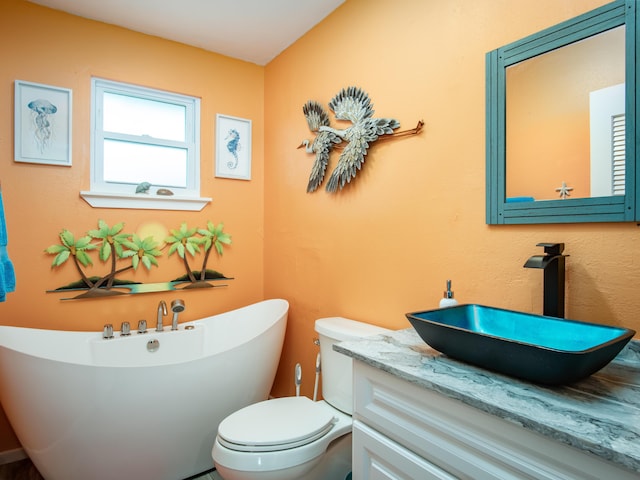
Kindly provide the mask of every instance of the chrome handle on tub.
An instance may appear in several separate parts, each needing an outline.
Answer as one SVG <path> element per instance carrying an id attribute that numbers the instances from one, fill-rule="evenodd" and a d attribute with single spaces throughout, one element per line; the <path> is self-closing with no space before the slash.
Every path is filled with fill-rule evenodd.
<path id="1" fill-rule="evenodd" d="M 128 322 L 122 322 L 121 327 L 121 336 L 129 336 L 130 334 L 130 323 Z"/>
<path id="2" fill-rule="evenodd" d="M 146 320 L 139 320 L 138 325 L 138 334 L 143 334 L 147 332 L 147 324 Z"/>
<path id="3" fill-rule="evenodd" d="M 113 337 L 113 328 L 112 324 L 106 324 L 104 325 L 103 334 L 103 338 L 106 339 L 112 339 Z"/>

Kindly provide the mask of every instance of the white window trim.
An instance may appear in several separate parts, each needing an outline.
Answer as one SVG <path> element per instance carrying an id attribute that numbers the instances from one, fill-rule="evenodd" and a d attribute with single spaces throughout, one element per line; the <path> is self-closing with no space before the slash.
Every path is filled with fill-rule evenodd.
<path id="1" fill-rule="evenodd" d="M 174 196 L 169 196 L 134 194 L 123 194 L 104 192 L 81 191 L 80 196 L 90 205 L 95 208 L 112 208 L 135 209 L 170 210 L 199 211 L 203 209 L 213 199 L 206 197 Z"/>
<path id="2" fill-rule="evenodd" d="M 625 113 L 625 84 L 622 83 L 590 92 L 589 96 L 590 102 L 590 185 L 590 197 L 610 196 L 618 194 L 623 195 L 624 191 L 616 193 L 613 184 L 614 168 L 612 140 L 614 137 L 612 117 Z M 621 163 L 624 167 L 624 158 Z"/>
<path id="3" fill-rule="evenodd" d="M 612 124 L 611 128 L 612 142 L 612 151 L 611 155 L 612 161 L 612 195 L 625 195 L 626 181 L 626 117 L 625 113 L 612 115 Z"/>
<path id="4" fill-rule="evenodd" d="M 94 208 L 113 208 L 179 210 L 199 211 L 211 202 L 211 198 L 200 196 L 200 101 L 196 98 L 166 92 L 166 98 L 180 99 L 190 101 L 194 120 L 193 131 L 193 142 L 194 158 L 193 167 L 188 173 L 188 183 L 190 187 L 185 194 L 167 196 L 129 193 L 108 188 L 102 178 L 98 173 L 102 168 L 102 155 L 97 153 L 97 149 L 102 146 L 96 127 L 98 113 L 96 91 L 97 89 L 120 92 L 127 94 L 139 92 L 143 96 L 148 96 L 152 90 L 97 78 L 92 78 L 91 146 L 91 176 L 90 191 L 80 191 L 80 196 Z"/>

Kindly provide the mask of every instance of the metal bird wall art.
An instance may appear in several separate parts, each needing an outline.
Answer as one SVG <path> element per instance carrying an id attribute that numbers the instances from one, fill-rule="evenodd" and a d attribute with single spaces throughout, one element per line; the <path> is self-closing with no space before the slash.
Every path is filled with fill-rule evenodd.
<path id="1" fill-rule="evenodd" d="M 307 153 L 316 154 L 307 188 L 308 193 L 314 192 L 323 182 L 332 149 L 342 150 L 337 164 L 330 176 L 325 188 L 327 192 L 333 193 L 344 188 L 355 176 L 362 167 L 370 145 L 380 138 L 391 138 L 418 133 L 424 124 L 421 120 L 414 129 L 400 132 L 393 132 L 401 126 L 397 120 L 390 118 L 373 118 L 373 106 L 367 93 L 358 87 L 350 86 L 341 90 L 329 103 L 329 107 L 337 120 L 350 121 L 351 125 L 343 129 L 331 128 L 328 112 L 316 101 L 308 101 L 302 108 L 310 130 L 317 135 L 312 141 L 305 139 L 298 148 L 304 147 Z"/>
<path id="2" fill-rule="evenodd" d="M 328 115 L 324 108 L 317 102 L 313 101 L 308 101 L 303 107 L 303 112 L 305 116 L 309 127 L 311 131 L 316 133 L 316 137 L 311 141 L 305 138 L 299 148 L 304 147 L 308 153 L 314 153 L 316 157 L 311 172 L 306 192 L 311 193 L 317 189 L 323 182 L 331 151 L 336 144 L 340 144 L 342 140 L 338 135 L 331 131 L 319 130 L 323 126 L 330 126 L 330 120 Z"/>

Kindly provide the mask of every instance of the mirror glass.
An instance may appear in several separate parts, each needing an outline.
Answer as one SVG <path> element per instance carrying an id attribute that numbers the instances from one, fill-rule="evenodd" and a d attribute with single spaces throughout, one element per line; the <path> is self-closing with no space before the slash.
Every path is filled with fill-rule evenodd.
<path id="1" fill-rule="evenodd" d="M 640 107 L 636 92 L 639 70 L 636 64 L 639 48 L 640 1 L 634 0 L 617 0 L 601 7 L 489 52 L 486 57 L 486 129 L 487 187 L 486 220 L 488 224 L 605 222 L 637 221 L 640 216 L 640 198 L 636 194 L 636 184 L 640 183 L 636 142 L 640 135 L 635 116 Z"/>
<path id="2" fill-rule="evenodd" d="M 506 68 L 506 191 L 507 201 L 515 199 L 545 200 L 617 195 L 624 195 L 625 31 L 625 26 L 621 26 L 512 65 Z M 562 190 L 563 181 L 567 188 Z"/>

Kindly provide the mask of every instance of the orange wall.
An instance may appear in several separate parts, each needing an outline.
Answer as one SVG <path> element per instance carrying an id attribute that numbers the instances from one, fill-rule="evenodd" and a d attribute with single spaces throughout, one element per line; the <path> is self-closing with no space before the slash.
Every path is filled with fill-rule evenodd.
<path id="1" fill-rule="evenodd" d="M 500 0 L 405 0 L 401 2 L 349 0 L 265 68 L 265 295 L 287 297 L 291 303 L 288 335 L 274 394 L 292 394 L 295 362 L 303 363 L 303 394 L 312 394 L 313 370 L 317 349 L 312 345 L 315 318 L 338 315 L 396 329 L 410 327 L 404 316 L 406 312 L 437 307 L 447 279 L 452 279 L 454 292 L 460 302 L 478 303 L 542 313 L 542 271 L 522 268 L 527 257 L 543 252 L 537 242 L 565 242 L 567 255 L 567 315 L 572 318 L 627 326 L 640 331 L 640 230 L 636 224 L 486 226 L 485 221 L 485 56 L 486 52 L 601 5 L 608 0 Z M 309 195 L 305 190 L 313 159 L 309 154 L 295 148 L 309 134 L 301 108 L 311 98 L 326 104 L 343 86 L 358 85 L 370 94 L 378 116 L 397 118 L 406 129 L 422 118 L 426 124 L 421 135 L 373 146 L 356 181 L 343 191 L 333 196 L 321 190 Z"/>
<path id="2" fill-rule="evenodd" d="M 6 0 L 0 4 L 1 98 L 11 105 L 15 78 L 74 89 L 74 164 L 72 169 L 13 163 L 12 108 L 0 112 L 0 171 L 9 228 L 9 252 L 18 272 L 18 288 L 0 308 L 0 323 L 70 329 L 98 329 L 108 320 L 152 318 L 158 300 L 176 298 L 176 294 L 154 294 L 132 298 L 67 302 L 43 292 L 75 277 L 69 268 L 50 271 L 51 258 L 42 253 L 63 226 L 82 233 L 102 218 L 111 223 L 123 220 L 131 230 L 145 220 L 158 220 L 170 226 L 203 224 L 207 220 L 224 221 L 235 242 L 216 267 L 236 278 L 227 289 L 185 294 L 185 320 L 270 297 L 284 297 L 291 303 L 285 350 L 273 394 L 292 394 L 294 363 L 303 363 L 303 394 L 312 394 L 315 356 L 313 322 L 318 317 L 340 315 L 392 328 L 407 328 L 404 312 L 436 307 L 449 277 L 460 302 L 474 302 L 541 313 L 542 305 L 542 273 L 522 268 L 525 259 L 541 250 L 534 245 L 541 241 L 565 241 L 569 253 L 567 279 L 568 317 L 626 325 L 640 331 L 638 289 L 640 285 L 640 234 L 636 224 L 591 225 L 485 226 L 484 55 L 490 50 L 602 4 L 607 0 L 519 0 L 515 9 L 513 0 L 405 0 L 401 2 L 350 0 L 264 68 L 170 42 L 66 15 L 17 0 Z M 93 210 L 76 194 L 89 186 L 89 79 L 92 74 L 202 96 L 202 190 L 215 201 L 199 213 Z M 358 84 L 371 95 L 377 115 L 397 118 L 407 129 L 423 118 L 426 126 L 421 135 L 374 146 L 355 182 L 339 194 L 305 193 L 312 157 L 296 148 L 309 133 L 301 109 L 308 98 L 327 103 L 340 88 Z M 217 112 L 253 119 L 253 179 L 248 182 L 212 178 L 214 117 Z M 164 280 L 180 268 L 166 261 L 149 275 L 139 272 L 137 278 Z"/>
<path id="3" fill-rule="evenodd" d="M 185 293 L 186 309 L 184 321 L 262 299 L 263 225 L 263 142 L 264 68 L 190 47 L 73 16 L 18 0 L 7 0 L 0 7 L 0 38 L 3 50 L 0 74 L 0 90 L 5 106 L 0 113 L 0 171 L 9 237 L 9 254 L 16 268 L 17 288 L 0 307 L 0 322 L 4 324 L 60 329 L 101 329 L 104 323 L 153 317 L 159 300 L 175 298 L 177 294 L 156 294 L 104 300 L 60 302 L 64 295 L 44 292 L 78 278 L 71 264 L 55 269 L 50 268 L 53 257 L 44 253 L 46 247 L 59 241 L 57 235 L 64 227 L 79 235 L 96 227 L 100 218 L 111 224 L 124 221 L 126 231 L 136 231 L 144 222 L 157 221 L 169 228 L 178 228 L 184 220 L 191 226 L 205 226 L 207 220 L 225 223 L 225 230 L 233 236 L 233 244 L 219 261 L 212 261 L 209 266 L 236 278 L 228 288 Z M 94 209 L 79 197 L 80 190 L 89 190 L 90 121 L 90 78 L 97 76 L 201 97 L 201 194 L 214 199 L 200 212 L 111 209 Z M 13 83 L 15 78 L 73 89 L 73 164 L 71 168 L 13 162 Z M 253 123 L 253 177 L 251 182 L 216 178 L 213 173 L 215 114 L 220 113 L 251 119 Z M 171 256 L 150 272 L 141 268 L 132 278 L 142 281 L 164 281 L 183 272 L 179 258 Z M 90 273 L 100 274 L 107 270 L 94 256 L 95 264 Z"/>
<path id="4" fill-rule="evenodd" d="M 0 324 L 56 329 L 101 330 L 104 323 L 112 322 L 117 329 L 121 321 L 128 320 L 134 325 L 143 317 L 153 324 L 159 300 L 184 299 L 187 307 L 180 320 L 187 321 L 261 300 L 263 296 L 263 164 L 264 68 L 187 46 L 77 17 L 18 0 L 3 0 L 0 6 L 0 172 L 9 238 L 8 251 L 16 270 L 17 288 L 0 307 Z M 214 200 L 200 212 L 103 209 L 94 209 L 79 197 L 79 191 L 89 189 L 90 119 L 90 80 L 92 75 L 201 97 L 201 193 Z M 184 220 L 191 226 L 206 226 L 207 220 L 225 223 L 225 230 L 232 235 L 233 243 L 220 260 L 211 260 L 208 266 L 235 278 L 228 287 L 197 291 L 162 293 L 116 298 L 62 302 L 63 294 L 44 292 L 78 278 L 71 264 L 51 270 L 53 257 L 44 253 L 45 247 L 58 242 L 58 233 L 65 227 L 79 236 L 96 227 L 100 218 L 112 225 L 123 220 L 127 232 L 134 232 L 144 222 L 157 221 L 169 228 L 178 228 Z M 71 168 L 13 162 L 13 83 L 16 79 L 73 89 L 73 164 Z M 253 167 L 251 182 L 213 178 L 215 117 L 217 113 L 251 119 L 253 127 Z M 160 260 L 160 267 L 148 272 L 142 268 L 130 278 L 146 282 L 169 280 L 184 272 L 176 255 Z M 0 446 L 4 446 L 3 436 L 11 436 L 0 414 Z M 93 274 L 104 274 L 107 270 L 94 255 Z"/>

